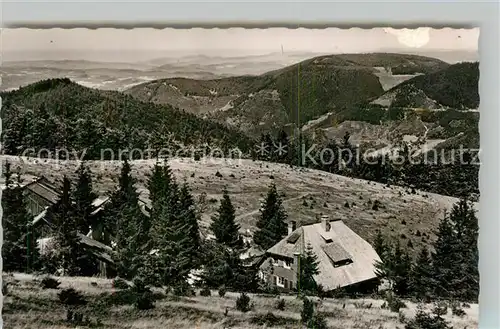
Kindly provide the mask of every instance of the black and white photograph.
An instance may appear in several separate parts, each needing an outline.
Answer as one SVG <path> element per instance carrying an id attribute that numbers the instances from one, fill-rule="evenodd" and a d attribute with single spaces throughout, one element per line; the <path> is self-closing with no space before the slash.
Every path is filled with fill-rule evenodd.
<path id="1" fill-rule="evenodd" d="M 2 262 L 3 321 L 5 328 L 26 329 L 108 328 L 113 329 L 259 329 L 478 329 L 479 268 L 478 229 L 480 149 L 479 136 L 479 28 L 395 28 L 388 26 L 369 28 L 127 28 L 2 28 L 1 80 L 2 224 L 3 229 Z"/>

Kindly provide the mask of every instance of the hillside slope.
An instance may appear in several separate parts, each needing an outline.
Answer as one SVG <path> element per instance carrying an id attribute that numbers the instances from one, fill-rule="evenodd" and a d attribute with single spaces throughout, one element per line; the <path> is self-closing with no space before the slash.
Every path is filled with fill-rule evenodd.
<path id="1" fill-rule="evenodd" d="M 401 83 L 386 92 L 380 97 L 371 103 L 378 104 L 385 106 L 406 107 L 417 107 L 431 109 L 446 107 L 458 109 L 477 109 L 479 106 L 479 62 L 472 63 L 462 63 L 454 64 L 444 69 L 424 75 L 417 76 Z"/>
<path id="2" fill-rule="evenodd" d="M 371 242 L 377 229 L 381 229 L 387 236 L 400 239 L 405 246 L 410 239 L 416 251 L 418 246 L 428 244 L 445 210 L 449 210 L 457 200 L 456 198 L 418 191 L 413 195 L 409 189 L 340 176 L 317 170 L 293 168 L 287 165 L 259 161 L 204 158 L 200 161 L 184 158 L 177 158 L 169 161 L 172 171 L 179 180 L 186 180 L 191 187 L 199 206 L 204 210 L 200 225 L 203 232 L 207 232 L 212 216 L 218 208 L 223 188 L 227 188 L 235 207 L 237 219 L 243 232 L 254 232 L 259 213 L 260 201 L 266 194 L 269 186 L 273 181 L 284 195 L 284 205 L 290 219 L 304 224 L 316 220 L 322 214 L 345 220 L 346 224 L 363 238 Z M 75 172 L 78 165 L 78 161 L 62 161 L 21 158 L 8 156 L 7 160 L 12 163 L 14 169 L 19 165 L 25 173 L 37 176 L 43 175 L 52 180 L 60 180 L 64 174 L 76 179 Z M 114 188 L 121 165 L 119 161 L 92 161 L 88 163 L 94 175 L 94 187 L 102 194 Z M 138 180 L 137 187 L 144 197 L 148 196 L 145 183 L 155 161 L 132 161 L 132 173 Z M 377 199 L 380 203 L 380 208 L 374 211 L 371 206 Z"/>
<path id="3" fill-rule="evenodd" d="M 302 328 L 301 320 L 302 300 L 293 295 L 282 294 L 279 298 L 285 302 L 285 310 L 275 310 L 276 296 L 256 294 L 248 294 L 254 306 L 249 312 L 244 313 L 237 310 L 235 306 L 239 293 L 228 291 L 222 298 L 214 289 L 209 296 L 202 296 L 197 288 L 195 296 L 187 297 L 167 295 L 164 289 L 158 288 L 152 289 L 156 299 L 155 308 L 147 311 L 137 311 L 131 308 L 133 299 L 120 297 L 129 295 L 123 290 L 119 290 L 113 285 L 113 280 L 93 277 L 68 277 L 62 276 L 57 278 L 60 282 L 61 289 L 73 288 L 84 295 L 88 303 L 85 309 L 89 324 L 80 327 L 108 329 L 156 329 L 160 328 L 179 329 L 255 329 L 270 328 L 279 329 Z M 40 278 L 27 274 L 15 273 L 4 278 L 9 288 L 3 303 L 3 320 L 6 328 L 19 329 L 57 329 L 75 329 L 75 324 L 64 321 L 67 311 L 63 304 L 58 301 L 55 289 L 43 289 L 40 284 Z M 406 307 L 400 310 L 400 315 L 383 306 L 385 300 L 362 298 L 351 299 L 343 298 L 326 298 L 319 301 L 318 297 L 308 297 L 317 304 L 317 308 L 325 317 L 329 328 L 357 329 L 362 328 L 402 328 L 400 318 L 414 318 L 418 305 L 413 302 L 404 300 Z M 455 328 L 478 328 L 479 308 L 478 304 L 473 304 L 468 308 L 464 308 L 464 316 L 453 315 L 450 307 L 443 317 Z M 268 325 L 269 311 L 277 320 Z M 426 311 L 432 311 L 433 304 L 423 306 Z"/>
<path id="4" fill-rule="evenodd" d="M 146 83 L 132 87 L 126 93 L 143 100 L 174 105 L 191 112 L 207 114 L 214 119 L 242 128 L 253 127 L 249 132 L 256 135 L 272 126 L 281 126 L 292 124 L 299 127 L 309 121 L 329 112 L 337 112 L 379 97 L 385 92 L 380 80 L 385 76 L 384 84 L 391 83 L 383 72 L 392 71 L 391 76 L 419 74 L 434 72 L 449 65 L 436 59 L 421 56 L 379 53 L 372 54 L 346 54 L 315 57 L 287 67 L 257 76 L 245 76 L 210 80 L 176 79 L 164 79 Z M 265 124 L 258 124 L 259 128 L 255 127 L 255 117 L 260 117 Z M 275 95 L 274 102 L 266 102 L 270 95 Z"/>
<path id="5" fill-rule="evenodd" d="M 86 148 L 89 158 L 100 158 L 102 149 L 118 150 L 138 148 L 144 150 L 150 148 L 170 146 L 180 143 L 185 146 L 199 146 L 205 141 L 217 146 L 231 145 L 245 151 L 252 145 L 252 141 L 240 132 L 176 109 L 169 105 L 160 105 L 142 102 L 128 95 L 110 91 L 102 91 L 81 86 L 66 79 L 51 79 L 32 84 L 15 91 L 2 93 L 2 118 L 4 125 L 2 134 L 5 150 L 8 154 L 19 154 L 28 148 L 53 150 L 60 149 L 81 152 Z"/>

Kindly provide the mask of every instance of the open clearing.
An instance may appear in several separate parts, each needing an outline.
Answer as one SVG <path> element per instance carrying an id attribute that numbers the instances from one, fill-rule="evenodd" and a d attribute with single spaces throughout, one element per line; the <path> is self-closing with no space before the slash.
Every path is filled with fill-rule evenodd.
<path id="1" fill-rule="evenodd" d="M 172 296 L 162 296 L 157 300 L 155 309 L 146 311 L 135 310 L 132 305 L 111 305 L 105 308 L 98 301 L 119 292 L 112 287 L 111 280 L 97 278 L 69 277 L 60 277 L 60 288 L 72 287 L 84 294 L 89 303 L 84 308 L 84 315 L 89 318 L 94 328 L 135 329 L 181 328 L 190 329 L 222 329 L 226 328 L 243 329 L 267 328 L 265 325 L 253 323 L 252 318 L 271 312 L 285 323 L 272 327 L 277 329 L 294 328 L 302 328 L 300 324 L 300 311 L 303 303 L 294 296 L 281 296 L 285 301 L 285 308 L 282 312 L 275 308 L 276 297 L 249 295 L 255 306 L 249 313 L 243 313 L 235 310 L 235 302 L 238 294 L 229 292 L 222 298 L 218 296 L 217 291 L 212 291 L 212 295 L 208 297 L 199 296 L 176 298 Z M 4 298 L 3 318 L 5 327 L 15 329 L 58 329 L 77 328 L 65 322 L 65 309 L 58 301 L 57 290 L 49 289 L 41 289 L 34 276 L 23 274 L 16 274 L 6 277 L 9 284 L 8 295 Z M 404 328 L 398 314 L 382 308 L 383 300 L 365 299 L 325 299 L 317 309 L 327 315 L 329 327 L 333 329 L 389 329 Z M 456 328 L 478 328 L 478 304 L 473 304 L 468 308 L 464 308 L 466 315 L 462 317 L 453 316 L 450 310 L 445 317 Z M 400 309 L 407 319 L 413 317 L 416 311 L 417 305 L 406 301 L 407 308 Z M 102 322 L 100 326 L 95 325 L 98 321 Z M 227 307 L 228 315 L 224 315 Z"/>
<path id="2" fill-rule="evenodd" d="M 259 161 L 233 159 L 203 158 L 199 161 L 188 158 L 175 158 L 168 161 L 171 169 L 180 182 L 185 180 L 190 186 L 200 205 L 204 210 L 200 226 L 205 231 L 218 207 L 224 186 L 230 193 L 242 231 L 253 231 L 259 214 L 260 201 L 266 195 L 269 184 L 273 182 L 277 185 L 279 191 L 284 194 L 284 206 L 290 219 L 302 223 L 316 221 L 318 216 L 322 214 L 342 218 L 348 226 L 367 241 L 371 241 L 377 229 L 382 229 L 386 235 L 404 240 L 411 240 L 414 248 L 427 243 L 439 221 L 457 200 L 456 198 L 418 191 L 414 194 L 408 189 L 336 175 L 321 171 Z M 5 156 L 4 158 L 12 163 L 14 170 L 17 166 L 27 175 L 43 175 L 52 180 L 62 179 L 64 173 L 74 179 L 79 161 L 61 161 Z M 94 176 L 94 188 L 103 194 L 113 189 L 116 185 L 116 179 L 121 167 L 121 161 L 88 161 Z M 137 186 L 143 196 L 148 197 L 145 184 L 155 160 L 138 160 L 132 162 L 133 175 L 137 178 Z M 375 200 L 379 200 L 381 207 L 377 210 L 373 210 L 372 205 Z M 201 194 L 206 194 L 205 200 L 200 199 Z M 223 176 L 218 178 L 217 171 Z"/>

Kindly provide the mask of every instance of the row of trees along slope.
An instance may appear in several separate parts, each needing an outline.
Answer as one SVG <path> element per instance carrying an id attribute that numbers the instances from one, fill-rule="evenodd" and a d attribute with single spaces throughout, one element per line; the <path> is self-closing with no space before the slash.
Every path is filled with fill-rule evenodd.
<path id="1" fill-rule="evenodd" d="M 396 89 L 411 85 L 423 91 L 427 96 L 441 104 L 456 109 L 474 109 L 479 107 L 479 62 L 465 62 L 452 65 L 445 69 L 424 75 L 418 76 L 406 81 L 395 87 Z"/>
<path id="2" fill-rule="evenodd" d="M 39 227 L 32 227 L 32 218 L 27 212 L 26 202 L 19 184 L 20 176 L 15 179 L 8 162 L 4 171 L 7 187 L 2 203 L 6 230 L 4 248 L 4 268 L 8 271 L 32 272 L 37 271 L 53 274 L 62 270 L 63 275 L 76 276 L 94 276 L 100 271 L 96 260 L 80 242 L 79 234 L 87 235 L 93 227 L 104 227 L 100 234 L 93 237 L 112 248 L 112 257 L 116 274 L 122 278 L 129 279 L 140 278 L 146 285 L 165 286 L 187 292 L 186 280 L 191 271 L 202 269 L 201 284 L 211 288 L 217 288 L 223 285 L 228 289 L 239 291 L 254 291 L 259 287 L 255 269 L 244 266 L 239 256 L 248 246 L 243 242 L 235 216 L 235 211 L 228 191 L 224 190 L 219 209 L 210 228 L 216 239 L 204 239 L 198 225 L 202 210 L 197 205 L 187 182 L 180 183 L 175 179 L 167 163 L 157 163 L 150 173 L 147 184 L 150 200 L 149 215 L 144 212 L 139 204 L 139 194 L 136 188 L 136 180 L 132 175 L 130 161 L 124 160 L 116 187 L 109 195 L 110 199 L 97 223 L 90 213 L 95 197 L 90 170 L 83 162 L 77 171 L 78 177 L 73 183 L 66 175 L 62 181 L 62 192 L 58 201 L 47 210 L 47 220 L 53 224 L 47 228 L 53 238 L 53 251 L 39 255 L 35 242 L 39 236 Z M 287 235 L 286 215 L 276 186 L 271 184 L 261 215 L 256 243 L 264 249 L 278 242 Z"/>
<path id="3" fill-rule="evenodd" d="M 113 256 L 118 276 L 129 279 L 138 278 L 147 285 L 172 287 L 179 293 L 187 293 L 189 288 L 186 282 L 189 273 L 195 269 L 202 269 L 201 284 L 207 288 L 225 287 L 235 291 L 258 291 L 259 285 L 255 268 L 244 267 L 238 255 L 245 249 L 235 218 L 235 213 L 228 191 L 224 190 L 219 209 L 210 228 L 216 236 L 214 240 L 202 239 L 198 224 L 200 214 L 188 185 L 177 183 L 167 164 L 156 164 L 149 177 L 148 186 L 151 202 L 150 216 L 145 216 L 139 208 L 138 197 L 129 162 L 124 161 L 116 189 L 111 194 L 111 201 L 106 207 L 104 224 L 113 235 L 114 244 L 104 241 L 113 246 Z M 406 248 L 402 247 L 399 240 L 387 240 L 379 231 L 372 244 L 383 261 L 376 264 L 378 277 L 389 281 L 391 291 L 401 297 L 430 301 L 438 299 L 477 302 L 479 289 L 478 254 L 478 220 L 473 206 L 465 197 L 455 204 L 450 213 L 442 218 L 430 248 L 424 247 L 413 260 Z M 91 204 L 94 197 L 89 171 L 84 164 L 78 170 L 79 176 L 74 185 L 64 177 L 62 195 L 57 203 L 47 210 L 50 221 L 55 223 L 53 234 L 56 247 L 51 257 L 39 255 L 35 246 L 37 232 L 31 227 L 21 189 L 17 183 L 7 162 L 4 172 L 7 185 L 2 202 L 4 213 L 5 238 L 4 243 L 4 270 L 29 272 L 35 270 L 53 273 L 58 269 L 63 269 L 63 274 L 91 276 L 97 272 L 97 264 L 86 256 L 86 251 L 78 242 L 78 233 L 86 234 L 90 224 L 83 210 Z M 287 235 L 287 215 L 275 185 L 271 184 L 261 210 L 254 238 L 255 244 L 266 250 Z M 306 294 L 322 294 L 322 289 L 311 278 L 318 273 L 318 259 L 308 246 L 299 279 Z"/>
<path id="4" fill-rule="evenodd" d="M 43 149 L 53 151 L 59 149 L 81 152 L 86 149 L 87 159 L 101 159 L 101 150 L 109 149 L 116 151 L 126 149 L 157 149 L 165 146 L 169 137 L 169 146 L 177 145 L 171 141 L 188 146 L 198 146 L 205 142 L 224 150 L 236 147 L 245 152 L 253 145 L 252 140 L 238 131 L 169 106 L 143 102 L 118 92 L 102 91 L 81 86 L 66 79 L 49 79 L 32 84 L 14 91 L 2 93 L 2 115 L 3 125 L 2 138 L 6 153 L 16 155 L 21 154 L 30 147 L 36 151 Z"/>

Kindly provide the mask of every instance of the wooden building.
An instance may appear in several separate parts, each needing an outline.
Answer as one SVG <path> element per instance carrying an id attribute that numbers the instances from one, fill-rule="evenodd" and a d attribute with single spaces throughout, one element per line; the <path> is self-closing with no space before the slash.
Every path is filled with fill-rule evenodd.
<path id="1" fill-rule="evenodd" d="M 313 277 L 317 284 L 321 284 L 326 292 L 342 288 L 349 290 L 374 290 L 378 285 L 378 279 L 375 273 L 375 263 L 381 259 L 372 246 L 354 232 L 340 219 L 331 220 L 325 217 L 320 221 L 322 222 L 295 228 L 293 223 L 290 224 L 288 236 L 266 251 L 265 260 L 259 265 L 259 276 L 263 281 L 284 291 L 297 290 L 297 278 L 300 255 L 304 255 L 307 245 L 311 246 L 314 253 L 317 257 L 319 274 Z"/>

